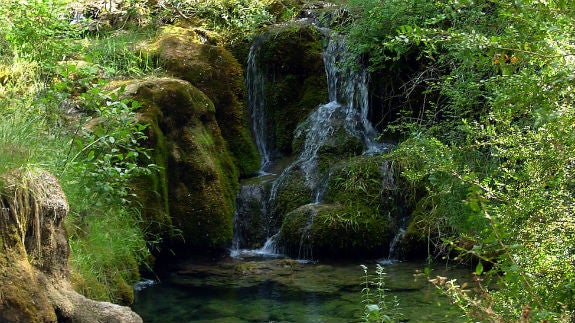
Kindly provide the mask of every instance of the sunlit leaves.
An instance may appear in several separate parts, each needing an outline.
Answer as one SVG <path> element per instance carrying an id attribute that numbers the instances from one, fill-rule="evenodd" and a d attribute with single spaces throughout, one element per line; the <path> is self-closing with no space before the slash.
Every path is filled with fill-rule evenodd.
<path id="1" fill-rule="evenodd" d="M 414 131 L 405 135 L 411 138 L 401 143 L 392 156 L 403 168 L 405 177 L 423 187 L 428 194 L 419 202 L 418 214 L 424 212 L 432 220 L 422 221 L 430 227 L 442 223 L 456 229 L 461 238 L 476 244 L 466 252 L 481 259 L 492 262 L 494 277 L 501 278 L 499 291 L 490 291 L 488 307 L 480 308 L 486 317 L 496 317 L 512 321 L 522 316 L 530 320 L 566 321 L 575 309 L 574 285 L 575 261 L 575 173 L 575 92 L 573 87 L 575 76 L 575 11 L 569 7 L 567 1 L 526 0 L 510 2 L 501 0 L 479 1 L 436 1 L 423 6 L 421 11 L 413 11 L 411 4 L 395 1 L 386 2 L 385 8 L 373 8 L 358 27 L 362 34 L 357 38 L 355 49 L 369 55 L 373 69 L 384 69 L 407 56 L 416 57 L 422 68 L 431 68 L 441 76 L 425 84 L 441 95 L 436 104 L 418 107 L 426 113 L 418 113 L 419 120 L 399 117 L 399 123 L 413 122 L 412 126 L 392 126 L 396 129 Z M 394 11 L 416 15 L 398 19 L 385 27 L 377 26 L 375 18 L 394 17 Z M 475 267 L 477 275 L 485 272 L 484 262 Z"/>

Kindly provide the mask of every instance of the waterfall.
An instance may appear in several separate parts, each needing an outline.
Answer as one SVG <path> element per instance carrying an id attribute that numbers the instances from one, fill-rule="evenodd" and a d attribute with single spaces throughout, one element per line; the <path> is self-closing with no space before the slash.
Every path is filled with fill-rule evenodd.
<path id="1" fill-rule="evenodd" d="M 366 147 L 365 153 L 368 154 L 380 153 L 388 149 L 387 145 L 375 141 L 378 134 L 368 118 L 369 108 L 368 73 L 366 69 L 358 67 L 357 70 L 350 66 L 345 65 L 349 57 L 347 50 L 347 43 L 344 37 L 338 34 L 330 33 L 325 36 L 328 38 L 328 44 L 325 50 L 323 58 L 326 72 L 329 96 L 330 102 L 337 102 L 346 107 L 346 126 L 349 131 L 363 140 Z"/>
<path id="2" fill-rule="evenodd" d="M 378 263 L 383 265 L 387 265 L 392 264 L 398 262 L 398 256 L 396 250 L 396 248 L 398 244 L 405 236 L 405 231 L 406 229 L 402 227 L 399 230 L 395 235 L 393 239 L 390 244 L 387 258 L 383 258 L 378 260 Z"/>
<path id="3" fill-rule="evenodd" d="M 248 93 L 248 105 L 254 138 L 262 159 L 260 167 L 260 174 L 264 174 L 271 162 L 271 156 L 268 138 L 267 120 L 265 108 L 265 77 L 264 73 L 259 65 L 258 58 L 261 48 L 261 42 L 257 39 L 252 45 L 249 52 L 247 61 L 246 82 Z"/>
<path id="4" fill-rule="evenodd" d="M 342 35 L 324 32 L 327 42 L 323 55 L 323 59 L 328 86 L 329 102 L 319 106 L 295 130 L 294 136 L 302 144 L 298 148 L 298 155 L 271 183 L 266 199 L 259 202 L 267 207 L 261 207 L 262 218 L 283 218 L 283 216 L 276 216 L 272 208 L 277 198 L 278 192 L 294 172 L 301 172 L 305 178 L 305 184 L 311 192 L 310 204 L 321 204 L 330 174 L 325 169 L 319 170 L 320 148 L 341 144 L 341 140 L 353 140 L 364 147 L 364 154 L 380 153 L 386 150 L 387 146 L 376 141 L 377 133 L 368 118 L 368 72 L 364 69 L 353 69 L 343 65 L 347 59 L 347 43 Z M 264 70 L 258 61 L 262 46 L 262 40 L 257 38 L 250 49 L 247 62 L 246 81 L 248 92 L 248 100 L 252 129 L 257 146 L 262 158 L 260 175 L 271 175 L 266 172 L 269 168 L 272 161 L 272 136 L 268 132 L 269 117 L 266 112 L 265 91 L 265 77 Z M 242 237 L 238 231 L 242 230 L 242 218 L 247 215 L 236 212 L 234 223 L 234 238 L 231 256 L 254 255 L 272 255 L 277 256 L 279 253 L 278 238 L 282 232 L 276 232 L 281 225 L 271 220 L 266 223 L 266 232 L 267 240 L 262 248 L 249 250 L 242 249 Z M 302 231 L 299 255 L 305 257 L 312 257 L 313 247 L 306 242 L 314 220 L 313 212 Z"/>
<path id="5" fill-rule="evenodd" d="M 337 34 L 327 34 L 328 43 L 324 52 L 323 58 L 327 80 L 329 97 L 330 102 L 319 106 L 296 130 L 295 137 L 305 137 L 303 149 L 295 161 L 286 168 L 275 183 L 270 197 L 272 201 L 276 198 L 277 190 L 283 180 L 295 167 L 299 167 L 305 173 L 306 183 L 314 193 L 314 203 L 321 202 L 326 181 L 318 171 L 317 166 L 318 150 L 333 138 L 336 132 L 343 126 L 350 135 L 362 140 L 365 146 L 365 154 L 381 153 L 389 147 L 385 144 L 376 142 L 377 132 L 368 119 L 369 106 L 368 101 L 368 72 L 364 69 L 354 70 L 350 67 L 343 66 L 347 59 L 347 45 L 344 37 Z"/>

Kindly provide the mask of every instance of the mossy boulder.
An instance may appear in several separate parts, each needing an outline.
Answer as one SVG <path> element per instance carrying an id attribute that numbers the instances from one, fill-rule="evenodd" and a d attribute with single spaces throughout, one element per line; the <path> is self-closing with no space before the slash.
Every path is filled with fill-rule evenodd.
<path id="1" fill-rule="evenodd" d="M 306 24 L 293 23 L 288 25 L 275 26 L 256 38 L 254 46 L 257 50 L 255 56 L 258 68 L 264 75 L 264 93 L 266 128 L 270 130 L 265 139 L 273 155 L 290 155 L 292 151 L 292 139 L 297 125 L 306 119 L 309 113 L 320 104 L 327 102 L 328 98 L 326 81 L 322 55 L 323 49 L 322 44 L 323 36 L 319 30 L 313 26 Z"/>
<path id="2" fill-rule="evenodd" d="M 172 78 L 152 78 L 124 83 L 125 90 L 124 94 L 143 104 L 139 111 L 141 122 L 148 124 L 149 147 L 153 149 L 154 162 L 162 167 L 162 171 L 146 180 L 150 187 L 140 189 L 145 219 L 152 224 L 159 219 L 166 225 L 173 225 L 183 240 L 179 242 L 172 240 L 175 248 L 184 247 L 188 249 L 220 249 L 226 247 L 232 238 L 232 220 L 239 174 L 217 124 L 215 107 L 209 98 L 201 91 L 186 81 Z"/>
<path id="3" fill-rule="evenodd" d="M 400 188 L 396 186 L 396 181 L 393 170 L 389 161 L 380 156 L 367 156 L 361 155 L 334 164 L 330 172 L 330 176 L 324 197 L 324 201 L 328 203 L 337 203 L 357 205 L 364 205 L 371 208 L 383 208 L 382 212 L 398 216 L 397 204 L 398 200 L 401 196 L 401 192 Z"/>
<path id="4" fill-rule="evenodd" d="M 296 166 L 288 169 L 281 174 L 272 187 L 271 196 L 271 213 L 277 226 L 282 223 L 282 220 L 286 214 L 302 205 L 310 203 L 314 201 L 313 189 L 308 185 L 304 171 L 300 168 Z"/>
<path id="5" fill-rule="evenodd" d="M 162 29 L 153 43 L 142 47 L 143 52 L 154 61 L 158 60 L 171 76 L 188 81 L 208 96 L 215 106 L 215 116 L 220 128 L 223 137 L 242 176 L 254 174 L 260 169 L 259 155 L 250 135 L 247 117 L 247 110 L 244 98 L 245 92 L 243 71 L 241 66 L 229 51 L 222 47 L 202 43 L 202 36 L 197 29 L 172 26 L 167 26 Z"/>
<path id="6" fill-rule="evenodd" d="M 332 204 L 308 204 L 298 208 L 286 215 L 281 230 L 281 242 L 287 254 L 301 258 L 349 258 L 376 255 L 380 254 L 385 249 L 392 234 L 390 230 L 389 217 L 383 216 L 368 208 L 362 208 L 350 205 Z"/>
<path id="7" fill-rule="evenodd" d="M 291 256 L 301 256 L 302 249 L 307 253 L 302 256 L 328 257 L 380 256 L 387 250 L 395 234 L 399 229 L 405 216 L 403 196 L 401 189 L 397 186 L 390 162 L 379 156 L 362 156 L 348 158 L 333 164 L 330 168 L 322 203 L 303 205 L 289 211 L 284 217 L 281 229 L 281 242 Z"/>

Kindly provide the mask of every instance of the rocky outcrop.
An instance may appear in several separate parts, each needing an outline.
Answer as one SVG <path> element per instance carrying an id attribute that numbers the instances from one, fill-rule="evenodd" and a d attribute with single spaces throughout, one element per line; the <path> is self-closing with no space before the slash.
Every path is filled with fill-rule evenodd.
<path id="1" fill-rule="evenodd" d="M 168 71 L 171 76 L 188 81 L 203 92 L 213 102 L 215 109 L 215 116 L 221 130 L 222 135 L 242 176 L 258 173 L 259 165 L 259 155 L 248 131 L 247 110 L 244 98 L 245 93 L 243 72 L 241 66 L 228 50 L 222 47 L 202 43 L 202 35 L 198 34 L 194 29 L 171 26 L 164 27 L 153 43 L 146 45 L 142 50 L 145 54 L 158 61 Z"/>
<path id="2" fill-rule="evenodd" d="M 292 139 L 297 126 L 307 118 L 310 112 L 319 105 L 328 101 L 328 97 L 324 66 L 322 56 L 323 49 L 322 44 L 323 36 L 316 27 L 306 24 L 293 23 L 288 25 L 274 26 L 256 39 L 254 45 L 257 51 L 257 60 L 258 69 L 264 73 L 264 95 L 266 120 L 268 132 L 266 140 L 273 156 L 286 156 L 292 154 Z"/>
<path id="3" fill-rule="evenodd" d="M 232 239 L 233 213 L 239 175 L 218 124 L 214 104 L 203 92 L 186 81 L 172 78 L 152 78 L 124 82 L 124 95 L 136 100 L 142 104 L 139 113 L 140 121 L 148 125 L 148 145 L 152 150 L 154 163 L 160 166 L 160 172 L 144 178 L 137 184 L 138 195 L 143 205 L 144 219 L 151 224 L 162 222 L 165 227 L 172 227 L 176 229 L 178 239 L 172 239 L 174 249 L 184 247 L 188 250 L 209 248 L 218 249 L 226 247 Z"/>
<path id="4" fill-rule="evenodd" d="M 98 302 L 88 299 L 74 291 L 69 280 L 68 258 L 70 253 L 66 231 L 63 222 L 69 211 L 67 200 L 56 178 L 50 174 L 40 169 L 20 170 L 12 172 L 2 178 L 2 188 L 0 202 L 0 276 L 3 282 L 0 286 L 0 322 L 68 322 L 72 323 L 89 322 L 103 323 L 107 322 L 128 323 L 142 322 L 141 318 L 127 307 L 104 302 Z"/>

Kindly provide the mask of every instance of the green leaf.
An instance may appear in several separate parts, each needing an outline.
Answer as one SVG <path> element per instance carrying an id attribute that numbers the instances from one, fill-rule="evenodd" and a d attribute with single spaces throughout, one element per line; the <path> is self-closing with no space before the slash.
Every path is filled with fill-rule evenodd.
<path id="1" fill-rule="evenodd" d="M 481 261 L 479 261 L 475 269 L 475 274 L 477 275 L 481 275 L 483 273 L 484 269 L 483 265 Z"/>

